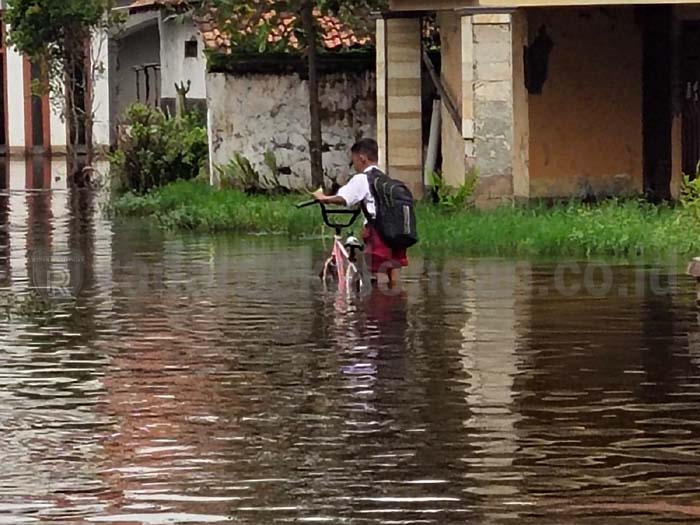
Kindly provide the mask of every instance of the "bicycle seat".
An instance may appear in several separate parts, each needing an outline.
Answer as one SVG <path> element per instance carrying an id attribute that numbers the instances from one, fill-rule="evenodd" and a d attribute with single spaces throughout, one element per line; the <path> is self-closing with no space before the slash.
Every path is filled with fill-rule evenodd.
<path id="1" fill-rule="evenodd" d="M 355 237 L 353 236 L 349 236 L 345 242 L 345 246 L 349 248 L 353 248 L 362 249 L 362 243 Z"/>

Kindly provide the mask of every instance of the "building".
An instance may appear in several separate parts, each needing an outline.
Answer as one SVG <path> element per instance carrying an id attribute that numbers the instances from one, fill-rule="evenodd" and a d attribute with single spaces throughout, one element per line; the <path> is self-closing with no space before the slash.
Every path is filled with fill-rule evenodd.
<path id="1" fill-rule="evenodd" d="M 5 0 L 0 5 L 0 155 L 51 154 L 65 153 L 69 134 L 66 122 L 61 119 L 58 101 L 51 101 L 49 95 L 39 96 L 32 94 L 31 84 L 39 79 L 39 68 L 18 53 L 16 49 L 6 44 L 8 26 L 2 22 L 2 14 L 5 9 Z M 96 146 L 108 146 L 111 142 L 109 96 L 109 69 L 105 68 L 104 72 L 97 75 L 91 87 L 95 96 L 93 142 Z M 102 63 L 106 66 L 108 62 L 108 34 L 99 34 L 92 43 L 91 59 Z"/>
<path id="2" fill-rule="evenodd" d="M 429 71 L 422 52 L 421 20 L 434 15 L 441 37 L 441 54 L 442 170 L 445 181 L 457 186 L 474 172 L 479 178 L 475 200 L 484 207 L 517 199 L 642 194 L 658 199 L 677 198 L 683 172 L 694 172 L 700 156 L 700 57 L 697 50 L 700 37 L 700 2 L 677 0 L 660 1 L 586 0 L 391 0 L 389 9 L 377 23 L 378 131 L 384 163 L 392 173 L 406 180 L 418 194 L 423 192 L 425 146 L 423 116 L 425 79 Z"/>

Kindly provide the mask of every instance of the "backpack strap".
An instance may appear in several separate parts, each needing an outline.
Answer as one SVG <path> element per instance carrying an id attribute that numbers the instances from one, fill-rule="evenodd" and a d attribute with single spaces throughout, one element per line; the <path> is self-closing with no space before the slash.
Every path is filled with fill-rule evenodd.
<path id="1" fill-rule="evenodd" d="M 376 193 L 375 186 L 375 181 L 378 175 L 382 175 L 382 172 L 376 168 L 373 168 L 370 172 L 366 174 L 370 191 L 375 201 L 375 213 L 379 204 Z M 364 201 L 364 199 L 361 204 L 361 208 L 364 215 L 366 219 L 369 224 L 373 224 L 376 217 L 372 217 L 368 210 Z"/>

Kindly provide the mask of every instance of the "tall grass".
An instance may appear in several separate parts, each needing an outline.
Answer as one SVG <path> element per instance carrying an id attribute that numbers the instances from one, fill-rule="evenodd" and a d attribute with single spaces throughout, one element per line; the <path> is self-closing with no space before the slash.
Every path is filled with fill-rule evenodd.
<path id="1" fill-rule="evenodd" d="M 449 210 L 426 204 L 418 206 L 419 249 L 423 251 L 482 256 L 651 257 L 700 253 L 700 224 L 681 208 L 653 205 L 640 201 L 611 200 L 595 205 L 573 203 L 551 206 L 540 205 L 517 207 L 504 207 L 488 211 L 466 210 Z M 233 190 L 218 191 L 205 185 L 192 182 L 176 182 L 142 197 L 131 195 L 123 196 L 113 204 L 113 211 L 122 216 L 152 216 L 165 227 L 187 229 L 205 232 L 230 231 L 244 234 L 261 233 L 281 233 L 293 237 L 321 234 L 323 227 L 317 208 L 298 210 L 293 205 L 305 198 L 301 196 L 249 196 Z"/>

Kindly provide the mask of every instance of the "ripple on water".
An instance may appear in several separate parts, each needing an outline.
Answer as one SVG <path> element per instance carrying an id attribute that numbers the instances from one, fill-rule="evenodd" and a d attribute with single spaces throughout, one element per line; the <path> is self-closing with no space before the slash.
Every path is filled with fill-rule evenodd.
<path id="1" fill-rule="evenodd" d="M 84 286 L 76 304 L 63 304 L 51 319 L 2 318 L 0 365 L 0 523 L 296 523 L 577 523 L 682 522 L 696 516 L 700 421 L 698 319 L 692 304 L 692 283 L 677 280 L 670 295 L 563 296 L 538 290 L 555 290 L 555 266 L 494 260 L 437 260 L 415 256 L 405 276 L 406 294 L 375 293 L 350 303 L 322 290 L 310 276 L 324 252 L 312 242 L 296 245 L 280 240 L 175 235 L 129 223 L 111 223 L 93 212 L 88 195 L 67 199 L 15 193 L 0 202 L 0 218 L 10 213 L 9 243 L 0 236 L 0 264 L 10 265 L 8 288 L 21 292 L 32 277 L 27 268 L 27 250 L 38 243 L 55 243 L 63 253 L 74 247 L 86 255 Z M 626 285 L 637 281 L 633 266 L 613 268 L 614 282 Z"/>

